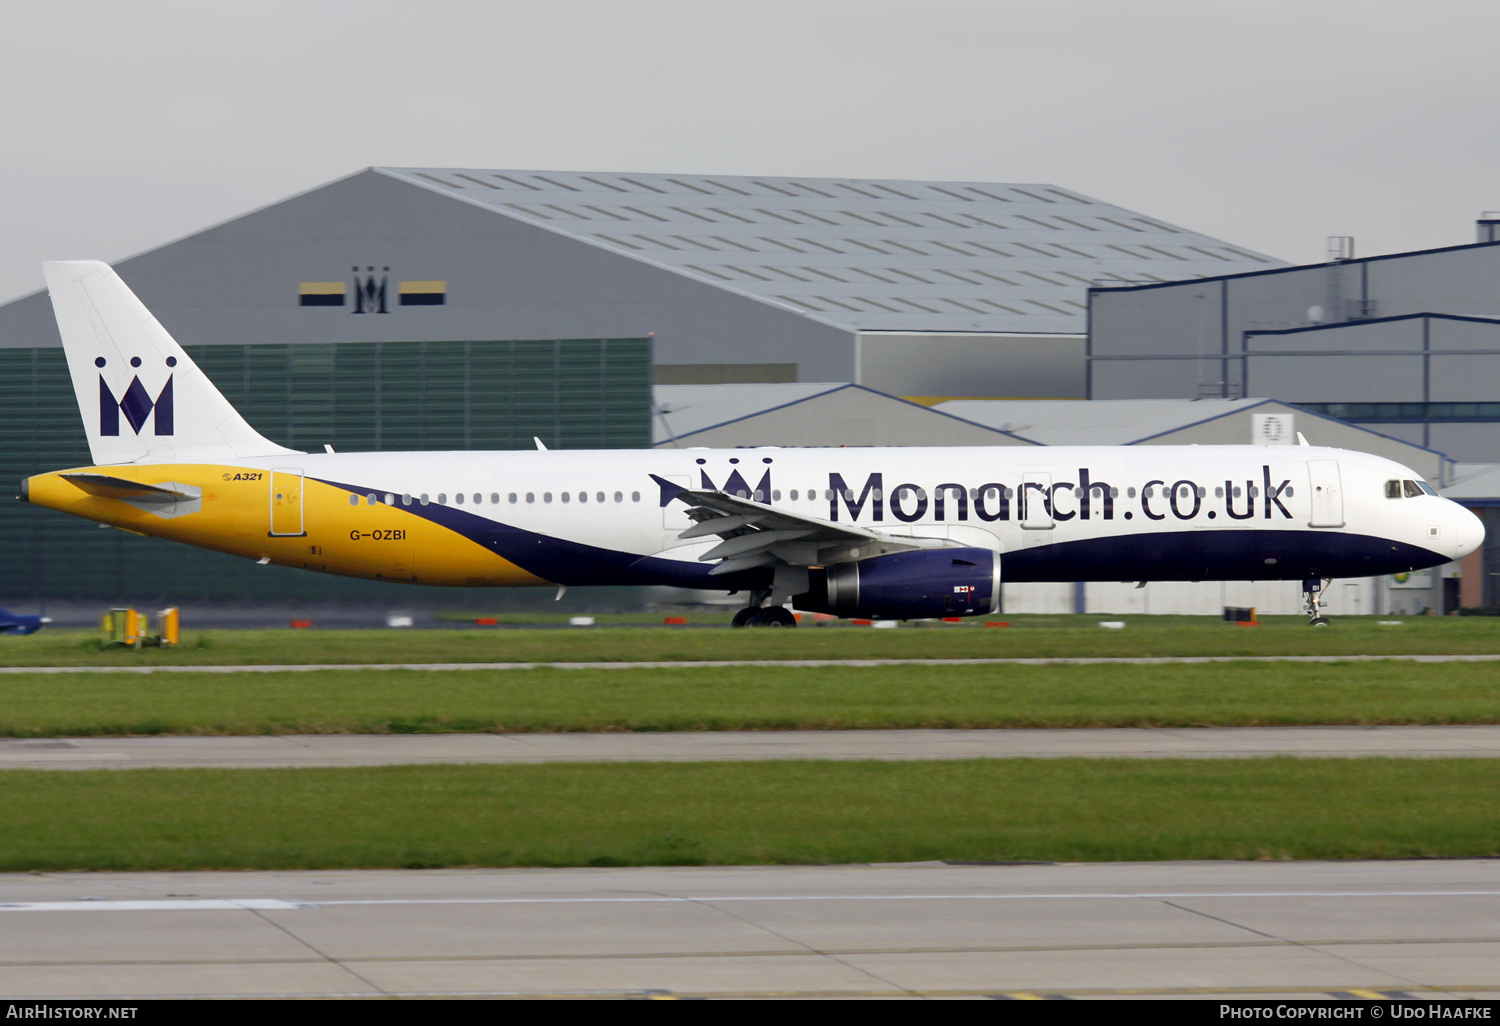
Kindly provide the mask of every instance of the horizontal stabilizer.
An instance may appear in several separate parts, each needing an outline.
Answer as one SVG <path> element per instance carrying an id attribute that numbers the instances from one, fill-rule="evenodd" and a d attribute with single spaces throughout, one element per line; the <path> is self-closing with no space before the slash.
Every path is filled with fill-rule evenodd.
<path id="1" fill-rule="evenodd" d="M 65 473 L 58 475 L 86 492 L 103 497 L 141 502 L 154 502 L 169 503 L 196 498 L 189 493 L 159 486 L 131 481 L 106 475 L 86 473 Z"/>

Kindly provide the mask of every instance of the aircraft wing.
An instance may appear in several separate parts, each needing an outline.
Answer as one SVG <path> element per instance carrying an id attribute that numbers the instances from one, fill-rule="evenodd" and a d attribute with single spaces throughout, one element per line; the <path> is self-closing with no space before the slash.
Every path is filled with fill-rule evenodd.
<path id="1" fill-rule="evenodd" d="M 719 561 L 709 575 L 721 575 L 755 567 L 776 565 L 809 566 L 853 561 L 889 553 L 919 549 L 949 547 L 952 543 L 946 538 L 895 537 L 851 524 L 842 524 L 781 509 L 719 491 L 693 490 L 652 475 L 662 490 L 663 505 L 676 500 L 688 505 L 688 516 L 696 522 L 678 535 L 681 540 L 718 536 L 723 540 L 697 558 L 704 562 Z"/>

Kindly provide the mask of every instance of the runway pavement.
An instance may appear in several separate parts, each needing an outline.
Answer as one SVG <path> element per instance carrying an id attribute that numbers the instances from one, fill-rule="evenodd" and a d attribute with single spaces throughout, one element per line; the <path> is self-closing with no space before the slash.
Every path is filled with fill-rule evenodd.
<path id="1" fill-rule="evenodd" d="M 0 874 L 0 995 L 6 998 L 216 996 L 685 996 L 1088 997 L 1092 996 L 1500 998 L 1500 861 L 1437 860 L 1403 862 L 978 865 L 144 874 Z"/>
<path id="2" fill-rule="evenodd" d="M 1500 725 L 1435 726 L 1002 730 L 901 730 L 381 735 L 317 735 L 31 739 L 0 741 L 0 769 L 97 769 L 102 768 L 360 766 L 433 763 L 502 763 L 812 759 L 930 760 L 934 759 L 1095 757 L 1190 758 L 1288 755 L 1306 757 L 1500 757 Z"/>

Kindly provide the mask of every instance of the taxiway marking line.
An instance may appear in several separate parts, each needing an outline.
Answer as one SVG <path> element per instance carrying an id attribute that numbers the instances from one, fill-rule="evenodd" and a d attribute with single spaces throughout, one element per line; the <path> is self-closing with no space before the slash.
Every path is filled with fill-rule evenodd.
<path id="1" fill-rule="evenodd" d="M 1500 897 L 1500 890 L 1435 890 L 1427 891 L 1308 891 L 1021 893 L 809 895 L 688 896 L 657 895 L 624 897 L 361 899 L 302 901 L 278 899 L 208 899 L 39 901 L 0 903 L 0 912 L 72 912 L 243 910 L 302 910 L 350 906 L 433 905 L 535 905 L 732 903 L 862 901 L 1084 900 L 1151 900 L 1232 898 L 1379 898 Z"/>
<path id="2" fill-rule="evenodd" d="M 908 658 L 828 660 L 715 660 L 578 662 L 400 663 L 96 666 L 24 666 L 0 667 L 0 674 L 131 673 L 139 674 L 184 672 L 203 673 L 267 673 L 366 670 L 456 671 L 554 669 L 642 669 L 709 668 L 743 666 L 782 668 L 852 667 L 859 668 L 911 665 L 954 666 L 1005 665 L 1075 665 L 1120 664 L 1130 665 L 1207 664 L 1229 662 L 1287 662 L 1320 663 L 1392 661 L 1427 663 L 1500 661 L 1500 654 L 1351 654 L 1333 655 L 1102 657 L 1038 657 L 943 659 Z"/>

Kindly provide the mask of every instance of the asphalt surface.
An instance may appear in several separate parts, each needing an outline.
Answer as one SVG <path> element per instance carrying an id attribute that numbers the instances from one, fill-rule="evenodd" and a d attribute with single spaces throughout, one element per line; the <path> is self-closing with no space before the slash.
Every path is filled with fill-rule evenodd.
<path id="1" fill-rule="evenodd" d="M 825 759 L 931 760 L 977 758 L 1133 757 L 1224 758 L 1285 755 L 1307 757 L 1500 757 L 1500 725 L 1447 726 L 926 730 L 773 731 L 380 735 L 316 735 L 20 739 L 0 741 L 0 769 L 119 769 L 165 767 L 229 768 L 343 766 L 449 763 L 504 763 Z"/>
<path id="2" fill-rule="evenodd" d="M 1500 862 L 1488 859 L 1401 862 L 1006 865 L 909 864 L 888 866 L 140 874 L 0 874 L 0 997 L 457 996 L 710 996 L 1354 998 L 1500 998 Z"/>

